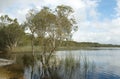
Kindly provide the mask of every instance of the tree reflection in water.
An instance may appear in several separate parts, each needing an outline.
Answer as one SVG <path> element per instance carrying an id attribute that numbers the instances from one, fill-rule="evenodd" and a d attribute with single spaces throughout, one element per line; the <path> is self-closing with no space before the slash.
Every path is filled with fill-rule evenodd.
<path id="1" fill-rule="evenodd" d="M 89 63 L 87 58 L 86 57 L 82 58 L 84 57 L 80 58 L 80 56 L 78 59 L 73 57 L 74 56 L 70 55 L 62 59 L 57 58 L 53 57 L 55 58 L 51 58 L 51 62 L 47 65 L 43 65 L 40 60 L 39 58 L 35 57 L 34 62 L 29 58 L 31 57 L 24 57 L 24 62 L 25 66 L 24 73 L 24 78 L 27 79 L 89 79 L 87 78 L 88 76 L 88 72 L 92 72 L 90 71 L 94 72 L 92 68 L 94 68 L 91 66 L 93 65 Z"/>

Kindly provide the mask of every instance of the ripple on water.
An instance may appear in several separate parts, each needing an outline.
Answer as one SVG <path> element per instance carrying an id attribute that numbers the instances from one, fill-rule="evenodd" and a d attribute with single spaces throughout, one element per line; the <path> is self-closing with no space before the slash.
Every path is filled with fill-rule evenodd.
<path id="1" fill-rule="evenodd" d="M 115 74 L 104 72 L 102 73 L 96 73 L 92 74 L 94 73 L 90 73 L 87 75 L 87 79 L 120 79 L 120 76 Z"/>

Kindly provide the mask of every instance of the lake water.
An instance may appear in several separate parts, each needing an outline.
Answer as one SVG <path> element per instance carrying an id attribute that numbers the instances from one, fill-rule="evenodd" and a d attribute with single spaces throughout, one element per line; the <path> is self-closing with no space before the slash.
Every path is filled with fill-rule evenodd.
<path id="1" fill-rule="evenodd" d="M 94 65 L 94 71 L 92 73 L 90 72 L 86 75 L 88 75 L 87 79 L 93 79 L 93 76 L 95 76 L 94 79 L 120 79 L 120 48 L 94 48 L 96 49 L 86 50 L 81 50 L 65 51 L 58 51 L 57 55 L 62 58 L 63 58 L 69 54 L 70 52 L 75 58 L 82 57 L 86 57 L 89 63 L 95 64 Z"/>
<path id="2" fill-rule="evenodd" d="M 61 67 L 56 71 L 54 72 L 61 77 L 59 78 L 62 79 L 120 79 L 120 48 L 93 48 L 89 50 L 77 50 L 65 51 L 67 50 L 63 51 L 57 51 L 57 53 L 56 54 L 58 59 L 65 59 L 68 55 L 68 57 L 71 56 L 75 58 L 75 60 L 79 60 L 80 64 L 79 66 L 80 66 L 79 68 L 78 66 L 72 67 L 72 65 L 70 70 L 70 66 L 68 70 L 67 71 L 65 65 L 60 65 L 63 67 Z M 42 73 L 38 71 L 38 69 L 39 68 L 36 64 L 33 69 L 34 69 L 33 75 L 34 74 L 32 79 L 40 79 L 39 74 L 40 74 Z M 31 76 L 30 71 L 31 73 L 31 68 L 26 68 L 25 71 L 25 77 L 26 79 L 30 79 Z M 53 68 L 52 72 L 53 74 L 54 70 Z M 71 60 L 70 63 L 73 63 Z"/>
<path id="3" fill-rule="evenodd" d="M 75 68 L 73 67 L 69 68 L 69 70 L 66 70 L 64 66 L 63 68 L 63 65 L 58 69 L 57 70 L 53 69 L 51 73 L 57 73 L 58 76 L 58 73 L 61 78 L 58 79 L 120 79 L 120 48 L 91 48 L 88 50 L 73 50 L 69 51 L 65 50 L 66 51 L 57 51 L 55 56 L 56 56 L 57 59 L 65 59 L 67 57 L 71 56 L 73 57 L 80 62 L 80 67 L 75 66 Z M 34 65 L 32 77 L 31 74 L 32 69 L 31 67 L 25 68 L 24 73 L 24 78 L 27 79 L 41 79 L 40 76 L 42 74 L 41 70 L 42 71 L 39 66 L 40 66 L 40 62 L 38 62 L 38 63 Z M 86 58 L 87 63 L 88 64 L 84 63 Z M 1 73 L 0 75 L 0 79 L 2 78 L 3 79 L 2 75 L 1 77 Z M 73 63 L 71 60 L 70 63 Z M 71 69 L 72 68 L 74 69 Z"/>

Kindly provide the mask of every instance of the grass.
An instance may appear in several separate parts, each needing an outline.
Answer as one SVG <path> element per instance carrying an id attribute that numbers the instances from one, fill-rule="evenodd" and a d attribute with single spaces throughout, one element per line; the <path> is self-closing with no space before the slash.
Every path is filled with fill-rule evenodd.
<path id="1" fill-rule="evenodd" d="M 31 47 L 32 46 L 24 46 L 20 47 L 16 47 L 13 51 L 13 53 L 19 53 L 17 54 L 21 53 L 25 53 L 23 54 L 27 53 L 31 53 L 32 52 Z M 39 50 L 42 49 L 38 46 L 34 46 L 34 50 L 36 53 L 41 51 Z"/>
<path id="2" fill-rule="evenodd" d="M 21 47 L 16 47 L 13 51 L 12 53 L 15 54 L 13 53 L 21 54 L 21 53 L 25 54 L 29 53 L 28 54 L 32 52 L 31 47 L 32 46 L 19 46 Z M 79 49 L 84 50 L 89 50 L 94 48 L 92 47 L 78 47 L 72 46 L 74 47 L 61 47 L 57 48 L 57 51 L 72 50 L 81 50 Z M 35 53 L 40 53 L 41 47 L 39 46 L 34 46 L 34 49 Z"/>

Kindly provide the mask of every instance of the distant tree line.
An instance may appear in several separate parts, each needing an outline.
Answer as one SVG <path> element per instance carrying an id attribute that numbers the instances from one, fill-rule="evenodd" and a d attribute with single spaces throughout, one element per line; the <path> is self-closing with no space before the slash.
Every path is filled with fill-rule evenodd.
<path id="1" fill-rule="evenodd" d="M 67 46 L 74 47 L 120 47 L 120 45 L 108 44 L 102 44 L 95 42 L 83 42 L 69 41 L 63 41 L 61 45 L 63 47 Z"/>

